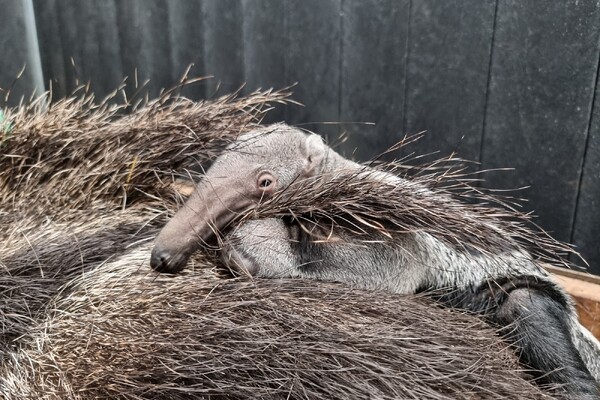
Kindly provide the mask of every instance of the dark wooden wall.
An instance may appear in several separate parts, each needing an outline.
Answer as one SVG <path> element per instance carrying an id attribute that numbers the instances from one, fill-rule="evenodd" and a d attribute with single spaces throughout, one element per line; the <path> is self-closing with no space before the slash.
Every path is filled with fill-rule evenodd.
<path id="1" fill-rule="evenodd" d="M 187 90 L 186 95 L 197 100 L 234 91 L 245 83 L 244 93 L 259 88 L 279 88 L 297 82 L 295 98 L 307 106 L 276 108 L 271 118 L 305 126 L 333 139 L 343 130 L 350 134 L 343 151 L 366 161 L 407 134 L 427 130 L 426 137 L 410 149 L 420 153 L 457 151 L 461 157 L 480 162 L 480 169 L 512 167 L 515 171 L 487 173 L 485 186 L 503 189 L 531 187 L 517 194 L 528 199 L 523 209 L 538 214 L 538 223 L 560 240 L 574 243 L 589 262 L 593 272 L 600 273 L 600 106 L 595 101 L 600 50 L 600 4 L 590 0 L 549 1 L 489 0 L 436 1 L 432 0 L 217 0 L 193 1 L 171 0 L 6 0 L 0 19 L 0 87 L 9 87 L 23 64 L 29 65 L 25 75 L 13 89 L 12 104 L 23 94 L 53 86 L 54 96 L 66 96 L 78 82 L 89 81 L 100 98 L 112 91 L 125 76 L 150 79 L 150 95 L 175 84 L 189 63 L 195 63 L 194 74 L 216 77 Z"/>

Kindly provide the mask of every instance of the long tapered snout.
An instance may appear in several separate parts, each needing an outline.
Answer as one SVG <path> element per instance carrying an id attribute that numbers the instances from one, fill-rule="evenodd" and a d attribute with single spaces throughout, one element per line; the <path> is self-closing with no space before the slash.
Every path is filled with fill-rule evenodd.
<path id="1" fill-rule="evenodd" d="M 192 253 L 202 244 L 212 239 L 233 220 L 237 213 L 247 211 L 262 200 L 271 197 L 276 191 L 281 191 L 294 182 L 322 172 L 324 159 L 330 164 L 335 161 L 344 160 L 333 152 L 326 158 L 327 148 L 320 137 L 314 134 L 308 135 L 302 131 L 282 125 L 277 125 L 243 135 L 222 154 L 213 164 L 190 198 L 162 230 L 156 239 L 150 262 L 153 269 L 160 272 L 176 273 L 184 267 Z"/>
<path id="2" fill-rule="evenodd" d="M 158 272 L 177 273 L 183 269 L 191 255 L 203 244 L 216 237 L 217 233 L 231 222 L 238 213 L 247 210 L 257 204 L 254 196 L 248 195 L 253 192 L 240 183 L 239 176 L 229 178 L 221 178 L 216 182 L 206 180 L 200 183 L 195 191 L 184 205 L 165 226 L 157 237 L 151 255 L 150 263 L 152 268 Z"/>
<path id="3" fill-rule="evenodd" d="M 176 273 L 183 269 L 191 255 L 204 243 L 208 243 L 240 213 L 248 210 L 255 206 L 261 199 L 272 194 L 276 187 L 277 177 L 268 172 L 261 172 L 257 178 L 237 175 L 236 176 L 205 179 L 199 183 L 198 187 L 183 206 L 164 227 L 156 239 L 150 258 L 150 264 L 153 269 L 159 272 Z"/>

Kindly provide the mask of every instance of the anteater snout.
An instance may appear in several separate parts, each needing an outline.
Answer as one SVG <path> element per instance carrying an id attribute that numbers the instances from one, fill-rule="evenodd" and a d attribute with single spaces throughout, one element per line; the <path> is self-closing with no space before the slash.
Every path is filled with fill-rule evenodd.
<path id="1" fill-rule="evenodd" d="M 151 254 L 150 263 L 151 267 L 156 271 L 162 273 L 176 273 L 182 270 L 187 262 L 188 257 L 182 254 L 171 254 L 168 250 L 162 249 L 158 247 L 154 247 Z"/>

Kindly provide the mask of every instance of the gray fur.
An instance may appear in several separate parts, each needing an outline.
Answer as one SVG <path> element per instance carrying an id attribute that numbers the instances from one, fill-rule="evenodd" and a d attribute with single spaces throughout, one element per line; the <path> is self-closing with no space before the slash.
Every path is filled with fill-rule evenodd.
<path id="1" fill-rule="evenodd" d="M 529 253 L 519 248 L 488 254 L 481 253 L 471 254 L 448 244 L 427 233 L 420 232 L 397 235 L 391 240 L 375 233 L 371 243 L 365 243 L 343 230 L 332 236 L 324 232 L 320 241 L 302 231 L 298 224 L 288 223 L 280 219 L 251 220 L 234 229 L 227 235 L 222 253 L 223 260 L 234 269 L 259 277 L 277 278 L 284 277 L 299 277 L 344 282 L 360 288 L 389 291 L 394 293 L 409 294 L 424 288 L 432 289 L 447 288 L 462 290 L 504 277 L 532 276 L 553 286 L 566 305 L 565 317 L 571 339 L 592 376 L 600 383 L 600 343 L 578 322 L 575 310 L 569 297 Z M 296 180 L 316 175 L 347 171 L 355 171 L 367 180 L 376 180 L 385 185 L 408 184 L 402 178 L 366 167 L 343 158 L 325 145 L 319 137 L 284 125 L 276 125 L 243 136 L 220 156 L 208 172 L 198 191 L 163 230 L 157 239 L 151 263 L 158 271 L 175 272 L 182 268 L 189 256 L 198 246 L 198 237 L 206 241 L 216 229 L 224 228 L 230 219 L 215 214 L 215 207 L 222 205 L 220 212 L 230 215 L 253 208 L 265 196 L 274 192 L 261 193 L 254 187 L 257 175 L 266 170 L 277 179 L 275 190 L 280 191 Z M 233 197 L 241 201 L 220 201 L 208 200 L 211 196 L 220 199 L 224 193 L 234 193 Z M 415 183 L 414 193 L 431 194 L 427 188 Z"/>

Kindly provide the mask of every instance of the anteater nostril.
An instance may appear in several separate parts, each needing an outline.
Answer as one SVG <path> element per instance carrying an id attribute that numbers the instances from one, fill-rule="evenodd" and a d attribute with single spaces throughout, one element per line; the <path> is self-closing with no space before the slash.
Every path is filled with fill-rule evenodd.
<path id="1" fill-rule="evenodd" d="M 189 256 L 182 253 L 175 253 L 175 255 L 165 250 L 162 250 L 155 247 L 152 251 L 150 259 L 150 264 L 153 269 L 158 272 L 163 273 L 169 273 L 174 274 L 180 272 L 185 266 L 188 260 Z"/>
<path id="2" fill-rule="evenodd" d="M 151 253 L 150 264 L 153 269 L 158 272 L 170 272 L 168 262 L 170 258 L 169 254 L 167 252 L 158 250 L 157 248 L 154 248 Z"/>

